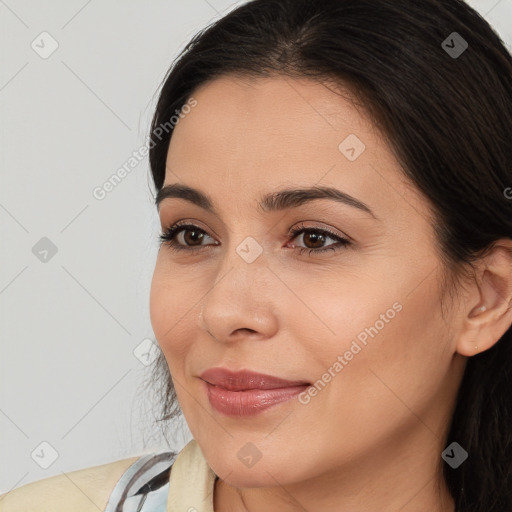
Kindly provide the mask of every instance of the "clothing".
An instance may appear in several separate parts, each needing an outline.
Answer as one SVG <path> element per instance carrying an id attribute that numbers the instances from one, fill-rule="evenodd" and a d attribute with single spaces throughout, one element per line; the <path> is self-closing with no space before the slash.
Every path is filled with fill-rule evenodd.
<path id="1" fill-rule="evenodd" d="M 169 470 L 176 458 L 176 454 L 169 452 L 143 456 L 130 466 L 121 477 L 111 493 L 104 512 L 166 512 L 166 506 L 169 489 Z"/>
<path id="2" fill-rule="evenodd" d="M 151 454 L 84 469 L 48 478 L 22 486 L 10 492 L 0 496 L 0 512 L 153 512 L 213 512 L 213 494 L 216 475 L 208 465 L 196 440 L 191 440 L 178 454 L 170 452 Z"/>
<path id="3" fill-rule="evenodd" d="M 169 498 L 167 504 L 167 512 L 214 512 L 213 504 L 214 484 L 217 477 L 206 461 L 199 446 L 195 440 L 191 440 L 182 450 L 178 455 L 171 471 L 170 480 Z"/>

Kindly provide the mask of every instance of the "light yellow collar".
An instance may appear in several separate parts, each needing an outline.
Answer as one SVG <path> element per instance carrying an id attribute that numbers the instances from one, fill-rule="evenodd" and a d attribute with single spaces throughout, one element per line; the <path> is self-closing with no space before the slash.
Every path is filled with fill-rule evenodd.
<path id="1" fill-rule="evenodd" d="M 213 498 L 214 484 L 216 476 L 212 469 L 209 467 L 199 446 L 195 439 L 192 439 L 179 453 L 172 466 L 169 483 L 169 495 L 167 503 L 167 512 L 214 512 L 213 503 Z"/>

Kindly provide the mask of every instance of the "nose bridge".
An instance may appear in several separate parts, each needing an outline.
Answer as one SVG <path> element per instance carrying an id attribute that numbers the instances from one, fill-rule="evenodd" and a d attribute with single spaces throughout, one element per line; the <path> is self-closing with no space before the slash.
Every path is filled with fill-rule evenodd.
<path id="1" fill-rule="evenodd" d="M 229 235 L 228 240 L 225 246 L 225 251 L 221 257 L 221 262 L 218 267 L 216 282 L 212 287 L 216 288 L 219 286 L 234 286 L 236 291 L 244 291 L 246 294 L 251 292 L 251 285 L 263 280 L 267 280 L 269 271 L 267 267 L 268 261 L 267 255 L 264 249 L 263 232 L 254 235 L 249 234 L 251 231 L 249 223 L 239 223 L 239 229 L 232 229 Z"/>
<path id="2" fill-rule="evenodd" d="M 268 334 L 273 327 L 272 312 L 268 282 L 270 272 L 268 268 L 262 245 L 252 237 L 244 237 L 241 242 L 231 244 L 223 255 L 217 269 L 215 281 L 204 297 L 201 305 L 200 322 L 201 327 L 219 340 L 226 339 L 235 331 L 239 329 L 247 329 Z"/>

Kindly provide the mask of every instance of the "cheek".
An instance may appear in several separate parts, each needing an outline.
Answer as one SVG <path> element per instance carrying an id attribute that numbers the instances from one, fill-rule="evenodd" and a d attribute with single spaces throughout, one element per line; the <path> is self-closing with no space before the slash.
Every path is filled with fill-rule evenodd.
<path id="1" fill-rule="evenodd" d="M 327 372 L 346 377 L 330 378 L 338 383 L 332 386 L 333 391 L 341 385 L 345 393 L 350 388 L 350 393 L 343 398 L 344 403 L 351 396 L 361 396 L 363 389 L 368 386 L 372 389 L 371 396 L 392 394 L 378 378 L 381 373 L 385 382 L 407 387 L 400 392 L 408 393 L 414 388 L 421 395 L 428 385 L 420 384 L 422 379 L 441 379 L 444 368 L 449 361 L 447 347 L 448 335 L 443 329 L 444 323 L 440 315 L 439 291 L 433 278 L 423 281 L 421 285 L 417 285 L 427 273 L 413 269 L 408 276 L 404 274 L 408 267 L 401 266 L 401 279 L 394 279 L 391 272 L 376 268 L 364 275 L 360 272 L 345 272 L 336 277 L 319 275 L 317 279 L 294 280 L 293 292 L 303 301 L 293 300 L 287 305 L 291 328 L 307 349 L 309 360 L 316 362 L 310 369 L 309 376 L 318 379 Z M 338 356 L 344 358 L 340 363 Z"/>
<path id="2" fill-rule="evenodd" d="M 189 343 L 193 340 L 192 332 L 197 324 L 197 315 L 200 309 L 192 307 L 198 302 L 190 286 L 185 286 L 177 271 L 171 271 L 169 266 L 165 265 L 165 261 L 159 256 L 155 267 L 150 290 L 150 319 L 156 339 L 168 361 L 181 357 L 187 351 Z"/>
<path id="3" fill-rule="evenodd" d="M 295 340 L 308 351 L 308 355 L 318 362 L 317 370 L 322 367 L 326 369 L 335 362 L 337 357 L 352 349 L 352 353 L 347 356 L 352 359 L 360 358 L 359 354 L 374 340 L 378 339 L 400 315 L 401 305 L 391 298 L 397 295 L 385 293 L 378 279 L 366 276 L 366 282 L 361 273 L 337 271 L 319 275 L 315 278 L 309 277 L 301 281 L 292 279 L 294 296 L 289 293 L 280 297 L 277 305 L 284 318 L 289 318 L 289 329 L 296 333 Z M 360 345 L 359 350 L 354 341 Z"/>
<path id="4" fill-rule="evenodd" d="M 340 297 L 337 304 L 347 309 L 350 314 L 339 313 L 336 329 L 337 342 L 329 344 L 329 354 L 324 348 L 318 359 L 325 372 L 330 366 L 336 375 L 327 386 L 331 390 L 318 392 L 324 396 L 326 409 L 331 410 L 335 419 L 331 425 L 334 429 L 341 428 L 348 435 L 357 435 L 359 428 L 371 433 L 371 438 L 377 438 L 385 432 L 391 432 L 400 424 L 414 424 L 422 414 L 432 407 L 446 374 L 451 356 L 446 348 L 449 341 L 440 312 L 437 290 L 429 287 L 423 287 L 410 294 L 410 287 L 402 289 L 396 283 L 394 287 L 381 286 L 379 295 L 374 295 L 366 305 L 363 294 L 354 293 L 355 301 L 361 301 L 358 306 L 350 304 L 345 297 Z M 344 359 L 339 365 L 333 366 L 339 355 Z"/>

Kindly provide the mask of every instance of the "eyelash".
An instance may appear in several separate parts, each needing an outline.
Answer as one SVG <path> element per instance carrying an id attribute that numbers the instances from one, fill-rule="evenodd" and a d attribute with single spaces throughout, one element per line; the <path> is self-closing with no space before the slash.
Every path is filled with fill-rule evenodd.
<path id="1" fill-rule="evenodd" d="M 332 245 L 323 248 L 313 249 L 302 247 L 297 247 L 301 255 L 308 251 L 310 256 L 313 253 L 322 253 L 329 250 L 336 251 L 352 244 L 348 240 L 327 230 L 313 227 L 306 227 L 302 224 L 299 226 L 289 231 L 289 235 L 294 239 L 300 234 L 305 233 L 320 233 L 338 241 L 338 245 L 334 247 Z M 175 251 L 197 251 L 208 246 L 189 247 L 178 244 L 175 239 L 177 234 L 182 231 L 191 230 L 198 231 L 209 236 L 204 230 L 193 224 L 178 222 L 159 235 L 160 246 L 165 244 Z"/>

